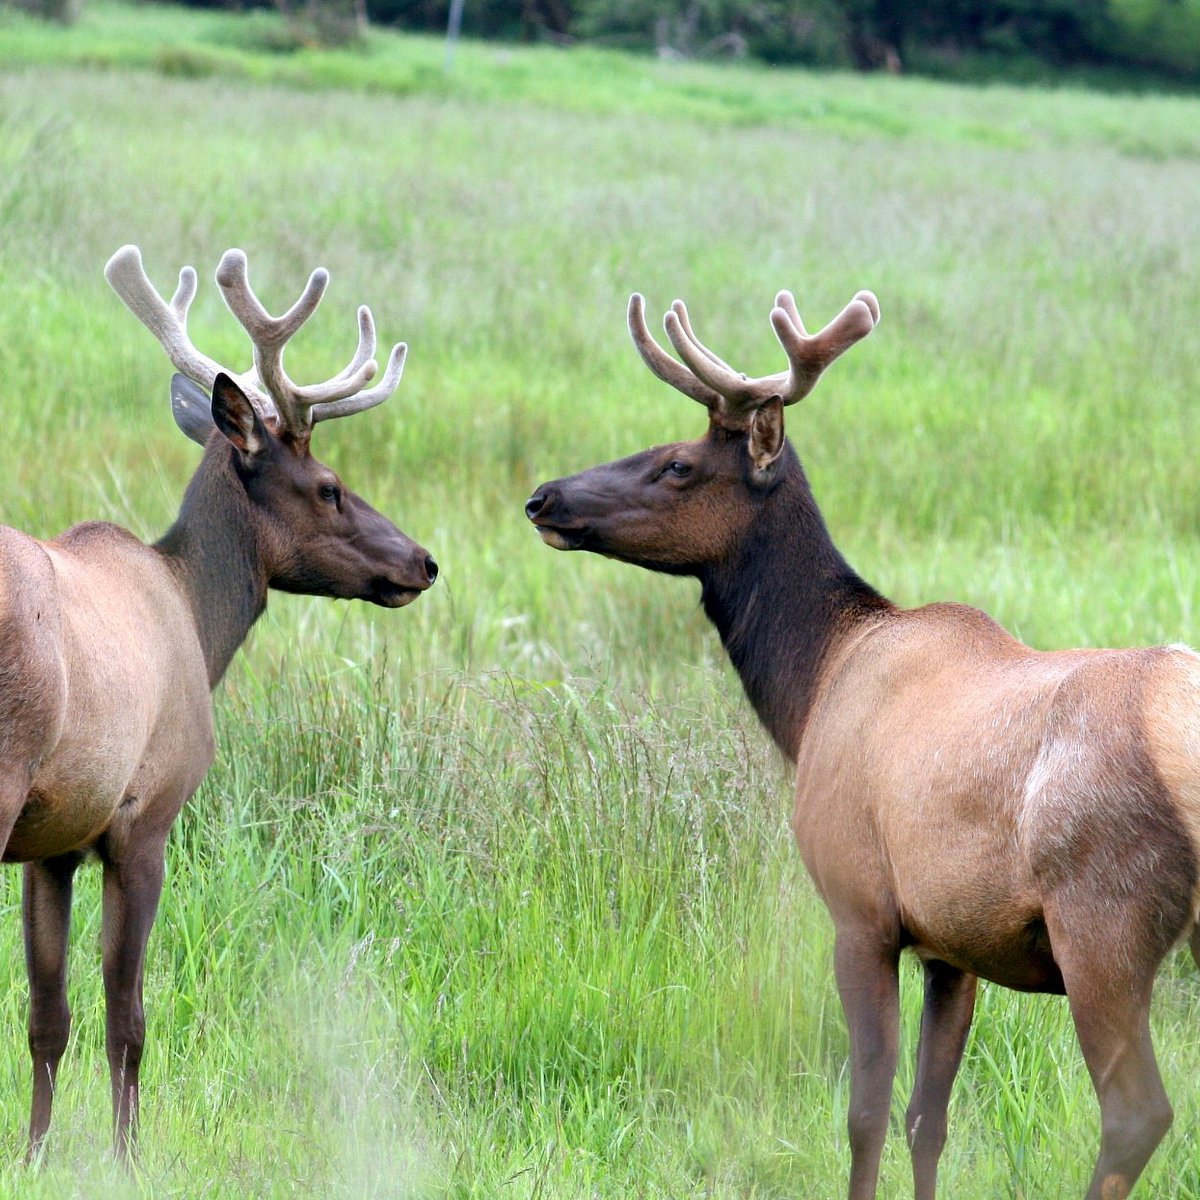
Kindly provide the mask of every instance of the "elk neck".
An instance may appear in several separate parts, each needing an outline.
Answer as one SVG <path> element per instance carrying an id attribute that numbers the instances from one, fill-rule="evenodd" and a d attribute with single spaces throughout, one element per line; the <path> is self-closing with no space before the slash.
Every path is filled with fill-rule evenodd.
<path id="1" fill-rule="evenodd" d="M 236 451 L 223 437 L 211 437 L 202 461 L 187 487 L 176 521 L 155 545 L 181 582 L 190 603 L 206 663 L 210 687 L 217 685 L 253 624 L 266 608 L 269 573 L 260 529 L 251 503 L 233 465 Z"/>
<path id="2" fill-rule="evenodd" d="M 724 559 L 700 573 L 703 607 L 716 628 L 758 716 L 784 754 L 794 762 L 823 665 L 831 650 L 866 623 L 875 621 L 894 606 L 855 573 L 833 543 L 796 454 L 789 443 L 785 449 L 778 482 L 766 496 L 748 530 Z"/>

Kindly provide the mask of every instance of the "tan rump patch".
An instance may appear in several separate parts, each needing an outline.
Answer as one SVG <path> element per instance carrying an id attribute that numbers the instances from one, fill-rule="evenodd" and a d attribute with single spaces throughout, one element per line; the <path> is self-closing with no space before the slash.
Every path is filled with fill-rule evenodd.
<path id="1" fill-rule="evenodd" d="M 1169 792 L 1183 826 L 1189 835 L 1196 861 L 1200 864 L 1200 657 L 1187 646 L 1167 646 L 1162 667 L 1148 683 L 1143 702 L 1142 718 L 1149 752 L 1157 773 Z M 1193 915 L 1200 919 L 1200 882 L 1199 878 L 1192 902 Z"/>

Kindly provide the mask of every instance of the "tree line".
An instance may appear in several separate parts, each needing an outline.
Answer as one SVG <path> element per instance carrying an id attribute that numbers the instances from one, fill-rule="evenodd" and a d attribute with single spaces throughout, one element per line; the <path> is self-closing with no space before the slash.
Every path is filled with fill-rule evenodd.
<path id="1" fill-rule="evenodd" d="M 1036 74 L 1066 68 L 1117 69 L 1200 83 L 1200 0 L 462 0 L 463 34 L 486 39 L 547 40 L 564 44 L 586 43 L 653 51 L 668 57 L 751 57 L 768 63 L 966 76 Z M 445 31 L 452 0 L 178 0 L 201 7 L 279 7 L 301 40 L 329 43 L 354 39 L 368 23 L 424 32 Z M 48 13 L 71 9 L 83 0 L 22 0 Z"/>
<path id="2" fill-rule="evenodd" d="M 653 51 L 666 56 L 749 56 L 769 63 L 878 70 L 976 74 L 991 69 L 1003 74 L 1005 66 L 1122 67 L 1200 81 L 1200 0 L 465 0 L 463 32 L 475 37 L 593 43 Z M 448 0 L 361 0 L 372 22 L 427 32 L 446 29 Z M 316 4 L 349 3 L 353 0 L 304 0 Z"/>

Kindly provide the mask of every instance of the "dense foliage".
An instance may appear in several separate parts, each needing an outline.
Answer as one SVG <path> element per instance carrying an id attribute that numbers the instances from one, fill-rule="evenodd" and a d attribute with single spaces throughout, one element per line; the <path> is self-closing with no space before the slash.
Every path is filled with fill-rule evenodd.
<path id="1" fill-rule="evenodd" d="M 460 0 L 458 16 L 467 35 L 488 39 L 545 40 L 565 45 L 581 42 L 655 51 L 665 57 L 751 57 L 769 63 L 921 73 L 964 78 L 997 77 L 1043 78 L 1065 69 L 1103 72 L 1125 82 L 1136 76 L 1187 82 L 1200 81 L 1200 0 L 754 0 Z M 414 31 L 442 31 L 452 24 L 450 0 L 179 0 L 190 7 L 237 9 L 275 7 L 289 19 L 289 34 L 276 50 L 351 44 L 361 38 L 368 22 Z M 84 0 L 0 0 L 67 24 L 76 19 Z"/>
<path id="2" fill-rule="evenodd" d="M 585 41 L 656 50 L 663 55 L 749 55 L 769 62 L 960 75 L 996 74 L 1076 67 L 1134 68 L 1181 77 L 1200 77 L 1200 0 L 465 0 L 464 28 L 471 35 L 488 38 L 544 38 L 564 42 Z M 374 22 L 415 30 L 437 31 L 447 27 L 448 0 L 366 0 L 366 13 Z M 352 0 L 274 0 L 281 7 L 300 5 L 311 15 L 325 9 L 345 11 Z M 266 0 L 183 0 L 194 4 L 238 7 Z"/>

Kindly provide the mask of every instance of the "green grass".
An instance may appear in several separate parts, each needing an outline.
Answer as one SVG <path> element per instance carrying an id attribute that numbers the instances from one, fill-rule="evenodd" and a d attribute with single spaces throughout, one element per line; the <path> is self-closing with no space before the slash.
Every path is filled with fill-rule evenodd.
<path id="1" fill-rule="evenodd" d="M 338 369 L 354 344 L 353 306 L 370 302 L 383 338 L 410 342 L 405 382 L 382 409 L 319 429 L 316 451 L 436 555 L 445 573 L 432 592 L 401 613 L 278 596 L 216 697 L 220 758 L 171 840 L 167 891 L 149 955 L 144 1173 L 128 1185 L 109 1164 L 95 871 L 81 879 L 72 965 L 73 1034 L 45 1172 L 31 1180 L 17 1167 L 28 1100 L 17 872 L 0 876 L 0 1193 L 35 1195 L 741 1198 L 840 1195 L 847 1166 L 845 1032 L 831 979 L 829 926 L 789 842 L 787 776 L 748 710 L 688 583 L 542 548 L 520 510 L 537 481 L 703 429 L 700 409 L 650 378 L 627 341 L 624 301 L 637 288 L 657 313 L 682 294 L 703 337 L 750 372 L 773 369 L 780 357 L 766 318 L 775 290 L 792 286 L 811 321 L 823 322 L 863 285 L 880 294 L 885 321 L 788 420 L 838 542 L 864 575 L 901 603 L 953 597 L 979 604 L 1036 646 L 1200 640 L 1195 312 L 1200 300 L 1200 102 L 683 66 L 604 54 L 467 46 L 446 78 L 439 43 L 378 34 L 361 56 L 250 53 L 232 16 L 90 4 L 80 27 L 63 32 L 0 16 L 0 520 L 46 536 L 89 516 L 116 520 L 149 538 L 168 525 L 198 454 L 169 421 L 162 352 L 108 291 L 100 271 L 112 249 L 134 240 L 161 289 L 190 261 L 203 281 L 191 323 L 199 345 L 244 367 L 243 346 L 210 281 L 221 251 L 240 244 L 269 305 L 289 303 L 318 262 L 333 273 L 328 299 L 288 356 L 296 377 Z M 1063 1003 L 986 989 L 952 1105 L 944 1194 L 988 1198 L 1080 1196 L 1097 1136 L 1095 1106 Z M 1143 1194 L 1200 1197 L 1190 1133 L 1200 1115 L 1200 978 L 1182 958 L 1160 980 L 1154 1025 L 1178 1123 L 1149 1169 Z M 908 969 L 898 1115 L 905 1104 L 920 987 Z M 883 1196 L 907 1195 L 908 1165 L 898 1129 L 885 1154 Z M 164 73 L 163 45 L 212 56 L 202 78 Z"/>

